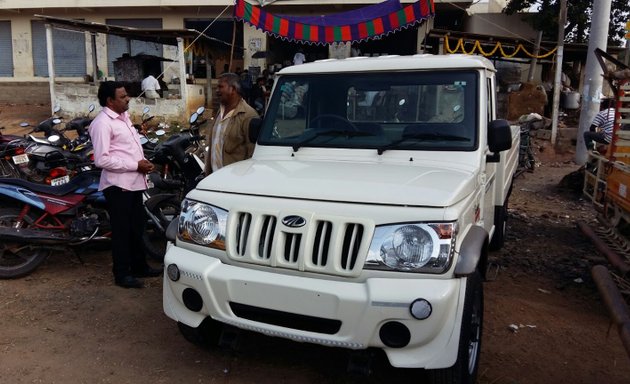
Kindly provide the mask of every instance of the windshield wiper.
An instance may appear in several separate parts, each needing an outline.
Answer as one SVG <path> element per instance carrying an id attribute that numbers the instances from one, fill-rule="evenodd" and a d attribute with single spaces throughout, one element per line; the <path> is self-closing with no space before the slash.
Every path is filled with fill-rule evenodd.
<path id="1" fill-rule="evenodd" d="M 429 133 L 413 133 L 405 134 L 399 139 L 393 141 L 388 144 L 381 147 L 377 149 L 378 155 L 382 155 L 386 150 L 391 149 L 403 142 L 410 140 L 435 141 L 466 141 L 468 142 L 472 140 L 467 137 L 449 134 L 444 134 L 433 132 Z"/>
<path id="2" fill-rule="evenodd" d="M 296 143 L 292 147 L 294 152 L 297 152 L 299 148 L 300 148 L 307 144 L 316 138 L 324 136 L 330 136 L 331 138 L 343 136 L 350 137 L 376 136 L 375 134 L 370 132 L 354 130 L 352 129 L 312 129 L 303 139 Z"/>

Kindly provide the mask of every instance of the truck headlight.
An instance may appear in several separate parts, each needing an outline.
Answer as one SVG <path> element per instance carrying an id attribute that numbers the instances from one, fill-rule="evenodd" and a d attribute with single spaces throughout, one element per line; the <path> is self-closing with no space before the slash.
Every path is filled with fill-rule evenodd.
<path id="1" fill-rule="evenodd" d="M 376 227 L 374 235 L 365 264 L 365 269 L 390 270 L 408 272 L 431 273 L 443 273 L 450 267 L 454 252 L 457 228 L 457 223 L 408 223 L 402 224 L 380 226 Z"/>
<path id="2" fill-rule="evenodd" d="M 214 248 L 225 250 L 225 241 L 226 225 L 228 214 L 226 210 L 207 204 L 186 199 L 185 198 L 182 202 L 178 225 L 178 238 L 183 241 L 192 242 Z"/>

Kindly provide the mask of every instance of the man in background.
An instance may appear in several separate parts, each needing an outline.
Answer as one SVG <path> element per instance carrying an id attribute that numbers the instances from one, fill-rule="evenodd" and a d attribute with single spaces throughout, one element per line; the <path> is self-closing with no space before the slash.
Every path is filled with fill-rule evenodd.
<path id="1" fill-rule="evenodd" d="M 141 85 L 141 89 L 144 94 L 145 98 L 155 99 L 160 98 L 159 92 L 161 88 L 158 80 L 151 74 L 150 74 L 142 80 Z"/>
<path id="2" fill-rule="evenodd" d="M 253 155 L 254 145 L 249 139 L 249 124 L 251 119 L 259 117 L 256 111 L 243 100 L 239 74 L 231 73 L 220 74 L 218 81 L 217 94 L 220 104 L 219 112 L 212 127 L 208 132 L 206 142 L 210 144 L 209 151 L 205 158 L 205 174 L 207 175 L 229 164 L 249 158 Z"/>
<path id="3" fill-rule="evenodd" d="M 295 54 L 293 58 L 293 63 L 294 65 L 298 65 L 303 64 L 306 60 L 306 58 L 304 54 L 302 49 L 300 48 Z"/>
<path id="4" fill-rule="evenodd" d="M 611 143 L 615 116 L 615 108 L 611 106 L 614 99 L 603 99 L 601 105 L 601 110 L 595 117 L 588 131 L 584 132 L 584 140 L 587 150 L 592 150 L 595 142 L 606 145 Z"/>

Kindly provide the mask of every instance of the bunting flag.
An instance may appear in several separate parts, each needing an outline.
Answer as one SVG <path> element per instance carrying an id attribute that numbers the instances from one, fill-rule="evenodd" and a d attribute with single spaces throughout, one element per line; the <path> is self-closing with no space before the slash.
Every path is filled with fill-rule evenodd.
<path id="1" fill-rule="evenodd" d="M 318 44 L 322 45 L 345 42 L 356 42 L 379 38 L 390 33 L 418 24 L 435 15 L 433 0 L 419 0 L 414 3 L 403 6 L 396 0 L 391 0 L 352 11 L 317 17 L 304 17 L 280 15 L 275 15 L 243 0 L 235 0 L 234 17 L 264 31 L 266 33 L 287 40 L 310 44 Z"/>

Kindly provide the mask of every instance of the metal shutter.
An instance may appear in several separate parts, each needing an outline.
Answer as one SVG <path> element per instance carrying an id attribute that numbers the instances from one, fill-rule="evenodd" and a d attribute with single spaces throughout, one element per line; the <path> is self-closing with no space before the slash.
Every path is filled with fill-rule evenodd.
<path id="1" fill-rule="evenodd" d="M 107 42 L 108 66 L 108 72 L 112 77 L 114 73 L 113 62 L 127 52 L 127 40 L 121 37 L 112 35 L 107 35 Z M 162 19 L 107 19 L 106 24 L 126 27 L 162 29 Z M 162 44 L 152 43 L 134 40 L 131 40 L 131 56 L 142 53 L 158 56 L 163 56 L 163 48 Z"/>
<path id="2" fill-rule="evenodd" d="M 61 30 L 53 28 L 53 44 L 55 68 L 55 76 L 70 77 L 84 76 L 86 73 L 86 53 L 85 46 L 86 42 L 84 33 L 65 30 Z M 48 77 L 48 69 L 46 40 L 45 23 L 41 21 L 31 21 L 32 30 L 33 50 L 34 72 L 34 76 Z"/>
<path id="3" fill-rule="evenodd" d="M 13 58 L 11 26 L 11 21 L 0 21 L 0 77 L 13 77 Z"/>

